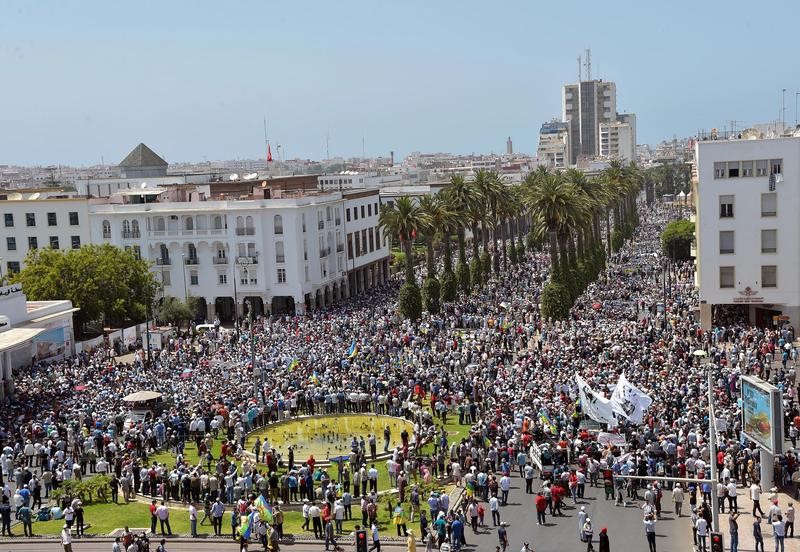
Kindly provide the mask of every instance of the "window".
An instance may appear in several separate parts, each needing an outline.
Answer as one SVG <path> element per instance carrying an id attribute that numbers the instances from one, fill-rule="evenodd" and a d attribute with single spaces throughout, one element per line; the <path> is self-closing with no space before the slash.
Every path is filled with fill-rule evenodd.
<path id="1" fill-rule="evenodd" d="M 363 205 L 362 204 L 360 208 L 361 210 L 361 218 L 365 218 L 365 206 Z"/>
<path id="2" fill-rule="evenodd" d="M 737 161 L 727 162 L 728 174 L 728 178 L 738 178 L 739 176 L 740 163 Z"/>
<path id="3" fill-rule="evenodd" d="M 71 236 L 71 248 L 74 249 L 80 249 L 81 245 L 81 243 L 80 236 Z"/>
<path id="4" fill-rule="evenodd" d="M 69 223 L 71 226 L 75 226 L 79 225 L 79 220 L 78 213 L 76 212 L 69 212 Z"/>
<path id="5" fill-rule="evenodd" d="M 761 278 L 762 288 L 773 288 L 777 287 L 777 265 L 765 265 L 761 267 Z"/>
<path id="6" fill-rule="evenodd" d="M 366 229 L 361 231 L 361 238 L 362 248 L 363 246 L 362 254 L 366 254 L 367 252 L 367 233 Z"/>
<path id="7" fill-rule="evenodd" d="M 170 286 L 171 284 L 171 273 L 168 271 L 164 271 L 166 272 L 162 272 L 162 284 L 165 286 Z"/>
<path id="8" fill-rule="evenodd" d="M 306 218 L 305 213 L 303 213 L 301 214 L 302 226 L 302 232 L 306 233 Z"/>
<path id="9" fill-rule="evenodd" d="M 278 283 L 286 283 L 286 270 L 283 268 L 278 268 L 277 271 L 277 277 Z"/>
<path id="10" fill-rule="evenodd" d="M 308 282 L 309 280 L 309 268 L 307 264 L 305 267 L 305 281 Z"/>
<path id="11" fill-rule="evenodd" d="M 376 245 L 376 249 L 380 249 L 381 248 L 380 237 L 380 229 L 378 226 L 374 227 Z"/>
<path id="12" fill-rule="evenodd" d="M 369 247 L 369 252 L 373 252 L 374 250 L 374 237 L 373 230 L 371 227 L 368 235 Z"/>
<path id="13" fill-rule="evenodd" d="M 776 253 L 777 247 L 777 229 L 761 229 L 761 253 Z"/>
<path id="14" fill-rule="evenodd" d="M 11 213 L 5 213 L 4 216 L 4 221 L 5 227 L 13 227 L 14 225 L 14 215 Z"/>
<path id="15" fill-rule="evenodd" d="M 218 275 L 218 284 L 221 285 L 226 285 L 227 283 L 227 274 L 223 273 L 219 274 Z"/>
<path id="16" fill-rule="evenodd" d="M 720 288 L 733 288 L 735 284 L 735 267 L 731 266 L 720 266 Z"/>
<path id="17" fill-rule="evenodd" d="M 725 178 L 726 165 L 725 162 L 714 162 L 714 178 L 716 179 Z"/>
<path id="18" fill-rule="evenodd" d="M 761 193 L 761 217 L 771 217 L 776 216 L 777 208 L 777 193 Z"/>
<path id="19" fill-rule="evenodd" d="M 719 254 L 734 254 L 734 231 L 719 231 Z"/>
<path id="20" fill-rule="evenodd" d="M 283 233 L 282 216 L 280 215 L 275 215 L 274 218 L 274 234 L 278 235 L 282 235 Z"/>
<path id="21" fill-rule="evenodd" d="M 199 276 L 197 271 L 192 270 L 190 273 L 190 285 L 195 286 L 199 285 Z"/>
<path id="22" fill-rule="evenodd" d="M 741 177 L 753 177 L 753 161 L 742 161 L 741 166 Z"/>
<path id="23" fill-rule="evenodd" d="M 103 238 L 106 239 L 110 239 L 111 237 L 111 226 L 109 221 L 107 220 L 103 220 L 102 225 Z"/>
<path id="24" fill-rule="evenodd" d="M 31 227 L 36 226 L 35 215 L 34 213 L 26 213 L 26 226 Z"/>
<path id="25" fill-rule="evenodd" d="M 357 257 L 361 255 L 361 248 L 360 233 L 356 231 L 355 236 L 355 256 Z"/>
<path id="26" fill-rule="evenodd" d="M 276 263 L 285 263 L 284 247 L 284 243 L 281 241 L 275 243 Z"/>
<path id="27" fill-rule="evenodd" d="M 754 163 L 756 163 L 756 176 L 767 176 L 767 167 L 768 163 L 767 160 L 758 160 Z"/>
<path id="28" fill-rule="evenodd" d="M 28 237 L 28 245 L 29 249 L 38 249 L 38 242 L 37 237 Z"/>
<path id="29" fill-rule="evenodd" d="M 349 222 L 351 221 L 351 215 L 350 208 L 347 208 L 346 211 L 346 221 Z M 12 218 L 12 224 L 11 224 L 13 227 L 13 215 Z M 6 215 L 7 217 L 10 215 Z"/>
<path id="30" fill-rule="evenodd" d="M 134 255 L 137 259 L 141 260 L 141 250 L 140 246 L 136 245 L 133 246 L 133 251 Z"/>
<path id="31" fill-rule="evenodd" d="M 21 272 L 20 271 L 20 263 L 16 261 L 9 261 L 7 264 L 7 271 L 9 274 L 13 274 Z"/>
<path id="32" fill-rule="evenodd" d="M 353 211 L 354 220 L 358 220 L 358 208 L 354 206 Z"/>
<path id="33" fill-rule="evenodd" d="M 719 195 L 720 209 L 720 218 L 730 218 L 734 216 L 734 195 Z"/>
<path id="34" fill-rule="evenodd" d="M 782 159 L 773 159 L 770 164 L 771 168 L 771 174 L 781 174 L 782 172 Z"/>
<path id="35" fill-rule="evenodd" d="M 327 206 L 326 209 L 326 220 L 327 222 L 331 222 L 332 218 L 332 208 L 329 206 Z"/>
<path id="36" fill-rule="evenodd" d="M 368 216 L 372 216 L 372 204 L 369 204 L 368 207 L 367 212 L 368 210 Z"/>
<path id="37" fill-rule="evenodd" d="M 380 213 L 379 212 L 378 202 L 375 202 L 374 205 L 374 212 L 376 216 Z"/>
<path id="38" fill-rule="evenodd" d="M 7 250 L 11 251 L 15 251 L 16 249 L 16 238 L 14 237 L 8 237 L 6 238 L 7 244 Z"/>
<path id="39" fill-rule="evenodd" d="M 353 258 L 353 236 L 350 232 L 347 236 L 347 242 L 348 258 L 351 259 Z"/>
<path id="40" fill-rule="evenodd" d="M 56 250 L 59 249 L 59 240 L 58 236 L 50 236 L 49 240 L 50 246 L 51 248 Z"/>
<path id="41" fill-rule="evenodd" d="M 47 214 L 48 226 L 57 226 L 57 216 L 55 212 L 48 212 Z"/>

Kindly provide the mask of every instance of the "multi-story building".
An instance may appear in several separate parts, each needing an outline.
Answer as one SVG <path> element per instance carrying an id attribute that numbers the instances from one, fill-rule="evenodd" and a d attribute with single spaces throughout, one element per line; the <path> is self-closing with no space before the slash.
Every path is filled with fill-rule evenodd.
<path id="1" fill-rule="evenodd" d="M 386 281 L 389 273 L 389 247 L 378 228 L 378 189 L 341 192 L 294 191 L 282 194 L 282 198 L 207 200 L 205 193 L 178 189 L 147 189 L 149 199 L 141 201 L 142 190 L 120 193 L 105 199 L 58 199 L 36 198 L 0 201 L 5 224 L 0 252 L 6 270 L 19 271 L 30 248 L 42 247 L 65 248 L 87 243 L 108 243 L 131 250 L 152 263 L 165 295 L 194 299 L 199 318 L 230 320 L 235 312 L 243 316 L 248 300 L 255 313 L 288 313 L 326 306 Z M 349 255 L 345 249 L 348 237 L 355 243 Z"/>
<path id="2" fill-rule="evenodd" d="M 540 130 L 537 155 L 539 164 L 552 168 L 564 168 L 570 165 L 571 153 L 570 123 L 566 122 L 553 121 L 543 124 Z"/>
<path id="3" fill-rule="evenodd" d="M 616 121 L 615 122 L 601 123 L 599 127 L 600 133 L 600 156 L 610 159 L 616 159 L 626 163 L 635 160 L 635 147 L 634 132 L 630 124 Z"/>
<path id="4" fill-rule="evenodd" d="M 696 282 L 699 287 L 701 321 L 707 329 L 713 320 L 722 321 L 729 315 L 745 317 L 759 326 L 770 326 L 788 319 L 796 328 L 800 320 L 800 275 L 797 268 L 800 263 L 800 248 L 796 239 L 800 232 L 800 219 L 796 216 L 800 206 L 800 136 L 769 139 L 714 139 L 702 135 L 695 145 L 696 176 L 693 180 L 693 194 L 696 204 Z"/>
<path id="5" fill-rule="evenodd" d="M 562 99 L 562 121 L 569 123 L 570 149 L 570 157 L 569 164 L 573 165 L 577 163 L 578 157 L 593 157 L 600 154 L 599 125 L 603 123 L 610 123 L 616 121 L 616 86 L 614 82 L 599 80 L 588 80 L 575 84 L 568 84 L 563 86 Z"/>

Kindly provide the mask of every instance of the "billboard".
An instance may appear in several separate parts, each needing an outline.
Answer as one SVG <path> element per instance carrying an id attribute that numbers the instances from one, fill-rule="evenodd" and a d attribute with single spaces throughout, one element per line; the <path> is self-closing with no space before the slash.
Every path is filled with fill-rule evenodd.
<path id="1" fill-rule="evenodd" d="M 758 378 L 750 376 L 744 376 L 741 383 L 742 401 L 742 420 L 743 432 L 747 438 L 759 445 L 772 454 L 777 455 L 782 454 L 783 437 L 782 422 L 782 403 L 780 390 Z"/>

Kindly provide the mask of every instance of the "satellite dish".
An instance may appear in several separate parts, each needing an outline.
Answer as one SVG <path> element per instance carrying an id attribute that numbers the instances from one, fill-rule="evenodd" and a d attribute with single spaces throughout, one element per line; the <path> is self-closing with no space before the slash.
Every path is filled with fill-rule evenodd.
<path id="1" fill-rule="evenodd" d="M 244 176 L 245 181 L 246 180 L 252 180 L 258 177 L 258 173 L 250 173 Z"/>
<path id="2" fill-rule="evenodd" d="M 40 193 L 38 192 L 34 192 L 29 198 L 29 200 L 34 200 L 39 199 L 40 195 Z"/>
<path id="3" fill-rule="evenodd" d="M 17 192 L 12 192 L 14 193 L 9 194 L 9 200 L 18 201 L 22 200 L 22 196 L 21 194 Z"/>
<path id="4" fill-rule="evenodd" d="M 141 189 L 147 188 L 147 184 L 146 182 L 142 182 L 140 186 Z"/>
<path id="5" fill-rule="evenodd" d="M 236 173 L 229 175 L 229 180 L 232 181 L 234 181 L 238 179 L 239 177 L 240 176 Z"/>

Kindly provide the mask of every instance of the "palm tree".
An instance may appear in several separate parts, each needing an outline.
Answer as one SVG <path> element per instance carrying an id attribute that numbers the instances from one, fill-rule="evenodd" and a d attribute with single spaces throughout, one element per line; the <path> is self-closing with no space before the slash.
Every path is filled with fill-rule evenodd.
<path id="1" fill-rule="evenodd" d="M 383 227 L 384 234 L 390 238 L 397 237 L 405 254 L 406 272 L 406 282 L 415 286 L 413 241 L 425 226 L 426 222 L 419 209 L 410 198 L 404 196 L 389 204 L 383 205 L 379 217 L 379 225 Z"/>
<path id="2" fill-rule="evenodd" d="M 422 233 L 425 238 L 427 252 L 426 256 L 428 273 L 429 278 L 436 278 L 436 266 L 434 252 L 434 239 L 437 232 L 444 230 L 443 234 L 447 236 L 448 232 L 445 226 L 449 225 L 451 218 L 451 214 L 446 205 L 441 199 L 435 196 L 426 195 L 420 198 L 418 204 L 418 213 L 423 223 Z"/>
<path id="3" fill-rule="evenodd" d="M 498 223 L 497 212 L 497 204 L 504 191 L 505 186 L 502 178 L 496 171 L 488 171 L 480 170 L 476 172 L 475 181 L 475 186 L 479 193 L 484 211 L 481 222 L 483 251 L 486 255 L 485 259 L 489 257 L 488 248 L 489 233 L 491 228 L 493 247 L 495 256 L 498 254 L 496 228 Z M 491 260 L 488 266 L 482 267 L 488 276 L 491 269 Z"/>
<path id="4" fill-rule="evenodd" d="M 472 188 L 464 179 L 461 175 L 453 175 L 449 183 L 443 191 L 450 211 L 452 212 L 457 223 L 458 252 L 459 256 L 456 271 L 459 288 L 466 293 L 470 288 L 470 275 L 467 266 L 465 250 L 465 231 L 467 216 L 470 206 L 474 200 Z"/>
<path id="5" fill-rule="evenodd" d="M 559 173 L 546 173 L 544 174 L 533 174 L 529 176 L 530 180 L 525 187 L 526 199 L 533 212 L 541 217 L 548 230 L 552 270 L 551 274 L 557 273 L 563 262 L 566 268 L 566 259 L 559 260 L 559 232 L 566 228 L 573 215 L 578 200 L 576 190 L 573 184 L 565 182 Z"/>
<path id="6" fill-rule="evenodd" d="M 507 271 L 507 259 L 508 261 L 507 248 L 506 230 L 508 227 L 510 234 L 510 242 L 514 252 L 512 258 L 512 262 L 516 262 L 515 229 L 515 223 L 520 211 L 519 193 L 520 189 L 518 185 L 506 188 L 504 193 L 499 196 L 496 207 L 499 219 L 500 238 L 502 247 L 503 263 L 503 269 Z"/>

